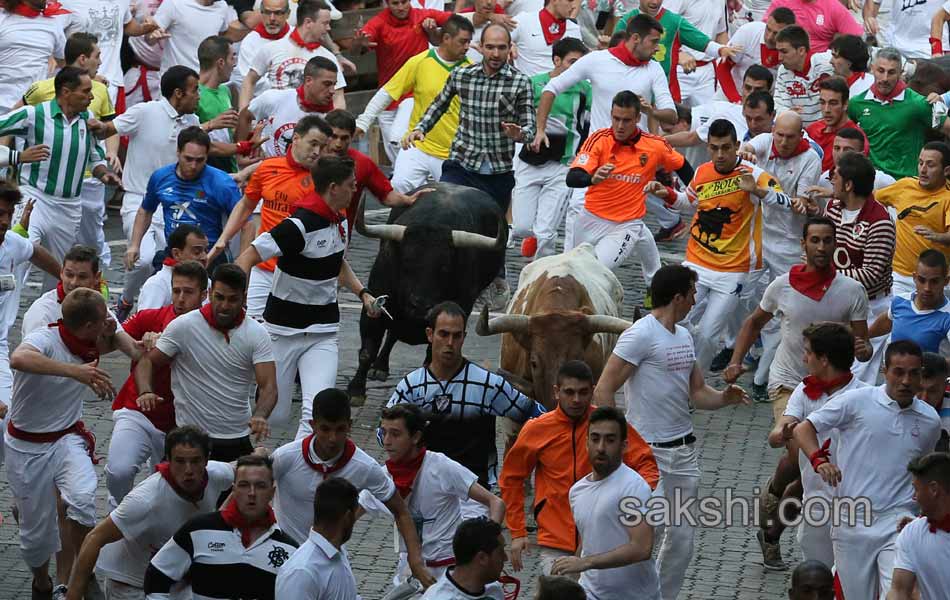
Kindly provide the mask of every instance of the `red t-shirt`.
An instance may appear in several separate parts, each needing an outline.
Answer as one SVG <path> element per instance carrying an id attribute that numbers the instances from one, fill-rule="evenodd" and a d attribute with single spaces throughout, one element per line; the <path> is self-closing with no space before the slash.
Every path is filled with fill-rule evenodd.
<path id="1" fill-rule="evenodd" d="M 432 17 L 440 27 L 451 17 L 452 13 L 430 9 L 421 9 L 412 7 L 406 19 L 396 19 L 386 7 L 363 26 L 362 30 L 371 40 L 377 44 L 376 53 L 379 86 L 382 87 L 402 66 L 409 58 L 428 49 L 428 36 L 420 24 L 425 20 Z"/>
<path id="2" fill-rule="evenodd" d="M 834 139 L 838 130 L 848 127 L 856 129 L 863 132 L 860 127 L 848 118 L 840 127 L 833 129 L 829 129 L 824 121 L 820 120 L 813 123 L 806 128 L 806 132 L 810 138 L 820 145 L 824 153 L 822 161 L 822 167 L 823 171 L 828 171 L 833 167 L 834 163 L 832 152 Z M 867 155 L 868 147 L 868 142 L 865 134 L 865 144 L 864 151 Z"/>
<path id="3" fill-rule="evenodd" d="M 378 199 L 382 202 L 393 188 L 388 178 L 368 156 L 349 147 L 348 155 L 355 163 L 356 190 L 346 211 L 348 228 L 348 238 L 353 228 L 360 200 L 366 188 Z"/>
<path id="4" fill-rule="evenodd" d="M 171 375 L 170 366 L 157 369 L 153 372 L 153 392 L 165 400 L 156 409 L 143 413 L 158 429 L 166 433 L 175 428 L 176 424 L 172 392 L 170 383 Z M 147 332 L 161 333 L 169 323 L 176 318 L 172 304 L 156 309 L 145 309 L 137 312 L 121 326 L 134 340 L 141 340 Z M 137 362 L 132 362 L 130 375 L 113 401 L 112 410 L 118 410 L 123 408 L 143 412 L 135 402 L 139 395 L 134 378 L 134 372 Z"/>

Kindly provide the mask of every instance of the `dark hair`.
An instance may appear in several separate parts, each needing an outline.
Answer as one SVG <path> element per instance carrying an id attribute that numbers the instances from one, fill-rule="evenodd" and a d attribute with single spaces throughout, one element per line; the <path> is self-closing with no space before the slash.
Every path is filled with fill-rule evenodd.
<path id="1" fill-rule="evenodd" d="M 839 94 L 843 103 L 848 102 L 850 95 L 849 87 L 846 81 L 840 77 L 828 77 L 828 78 L 821 80 L 819 84 L 819 90 L 827 90 L 835 92 Z"/>
<path id="2" fill-rule="evenodd" d="M 73 65 L 82 56 L 90 57 L 98 43 L 98 37 L 92 33 L 84 32 L 76 32 L 69 36 L 66 41 L 64 52 L 65 65 Z"/>
<path id="3" fill-rule="evenodd" d="M 790 592 L 794 592 L 798 590 L 803 586 L 807 585 L 811 586 L 824 584 L 830 587 L 834 585 L 834 576 L 830 568 L 822 562 L 817 560 L 807 560 L 798 564 L 792 572 L 790 584 L 791 586 Z"/>
<path id="4" fill-rule="evenodd" d="M 863 146 L 866 141 L 864 134 L 859 130 L 852 127 L 845 127 L 838 130 L 834 136 L 855 141 L 859 141 Z"/>
<path id="5" fill-rule="evenodd" d="M 772 18 L 778 23 L 786 25 L 792 25 L 796 23 L 796 18 L 794 13 L 790 8 L 784 7 L 779 7 L 772 12 L 770 16 Z"/>
<path id="6" fill-rule="evenodd" d="M 458 14 L 453 14 L 442 26 L 442 36 L 448 36 L 452 38 L 456 37 L 460 31 L 466 31 L 474 35 L 474 27 L 471 21 Z"/>
<path id="7" fill-rule="evenodd" d="M 75 331 L 99 317 L 94 310 L 100 306 L 107 312 L 105 301 L 99 292 L 86 288 L 77 288 L 68 294 L 62 303 L 62 322 L 68 329 Z"/>
<path id="8" fill-rule="evenodd" d="M 345 130 L 352 134 L 355 133 L 356 127 L 356 121 L 353 115 L 348 111 L 341 109 L 336 109 L 326 114 L 325 121 L 331 128 L 335 128 Z"/>
<path id="9" fill-rule="evenodd" d="M 923 146 L 922 150 L 935 151 L 939 152 L 942 156 L 942 167 L 946 168 L 946 167 L 950 166 L 950 146 L 946 142 L 938 141 L 932 141 L 927 143 Z"/>
<path id="10" fill-rule="evenodd" d="M 592 384 L 594 381 L 593 373 L 589 365 L 585 362 L 581 360 L 569 360 L 562 364 L 558 371 L 556 379 L 557 384 L 560 385 L 564 379 L 571 378 Z"/>
<path id="11" fill-rule="evenodd" d="M 237 471 L 243 467 L 264 467 L 269 471 L 271 479 L 273 480 L 273 462 L 270 457 L 257 454 L 249 454 L 238 458 L 235 465 L 234 471 L 236 480 Z"/>
<path id="12" fill-rule="evenodd" d="M 181 445 L 194 447 L 200 449 L 205 460 L 209 458 L 211 450 L 211 438 L 204 430 L 195 425 L 184 425 L 171 430 L 165 437 L 164 451 L 166 459 L 170 461 L 172 458 L 172 450 L 176 447 Z"/>
<path id="13" fill-rule="evenodd" d="M 417 405 L 409 403 L 400 403 L 387 408 L 383 408 L 381 412 L 381 420 L 403 420 L 410 437 L 416 433 L 424 431 L 427 421 L 422 411 Z"/>
<path id="14" fill-rule="evenodd" d="M 480 552 L 491 554 L 503 543 L 498 539 L 502 532 L 501 525 L 485 517 L 478 517 L 464 520 L 459 525 L 454 535 L 452 545 L 456 561 L 459 566 L 464 566 L 470 564 Z"/>
<path id="15" fill-rule="evenodd" d="M 869 158 L 858 152 L 848 152 L 840 157 L 836 166 L 836 171 L 845 182 L 850 181 L 853 185 L 855 195 L 863 197 L 867 197 L 871 195 L 874 189 L 874 184 L 876 173 L 872 163 Z"/>
<path id="16" fill-rule="evenodd" d="M 56 75 L 54 79 L 54 91 L 57 96 L 65 90 L 75 90 L 81 83 L 81 78 L 89 76 L 88 72 L 84 69 L 68 66 L 60 70 Z"/>
<path id="17" fill-rule="evenodd" d="M 579 583 L 567 577 L 558 576 L 543 575 L 539 577 L 537 595 L 535 600 L 586 600 L 587 596 L 583 588 Z"/>
<path id="18" fill-rule="evenodd" d="M 934 481 L 942 488 L 944 492 L 950 493 L 950 454 L 943 452 L 932 452 L 913 459 L 908 465 L 907 470 L 916 478 L 924 482 Z"/>
<path id="19" fill-rule="evenodd" d="M 205 70 L 213 68 L 218 59 L 227 59 L 229 55 L 231 47 L 231 41 L 227 38 L 221 35 L 212 35 L 203 40 L 199 45 L 197 49 L 197 53 L 200 69 Z"/>
<path id="20" fill-rule="evenodd" d="M 192 69 L 188 67 L 180 65 L 174 65 L 167 70 L 161 77 L 161 83 L 160 87 L 162 96 L 167 99 L 171 98 L 176 90 L 185 90 L 190 78 L 199 79 L 199 75 Z"/>
<path id="21" fill-rule="evenodd" d="M 332 129 L 325 119 L 317 115 L 307 115 L 300 119 L 295 125 L 293 133 L 301 137 L 306 136 L 311 130 L 316 128 L 328 137 L 332 135 Z"/>
<path id="22" fill-rule="evenodd" d="M 589 418 L 588 425 L 592 425 L 597 422 L 608 421 L 612 421 L 618 425 L 621 438 L 624 441 L 627 437 L 627 423 L 623 413 L 614 407 L 600 406 L 595 409 L 591 414 Z"/>
<path id="23" fill-rule="evenodd" d="M 939 267 L 945 275 L 948 271 L 948 263 L 945 255 L 941 252 L 932 248 L 923 251 L 918 257 L 917 261 L 918 263 L 928 267 Z"/>
<path id="24" fill-rule="evenodd" d="M 322 10 L 330 11 L 329 6 L 321 0 L 305 0 L 298 3 L 295 14 L 298 25 L 302 25 L 304 20 L 309 18 L 310 19 L 316 21 L 319 13 Z"/>
<path id="25" fill-rule="evenodd" d="M 950 366 L 945 358 L 941 354 L 930 352 L 924 352 L 922 359 L 922 377 L 927 378 L 931 378 L 938 377 L 945 380 L 950 373 Z"/>
<path id="26" fill-rule="evenodd" d="M 168 238 L 167 243 L 168 247 L 176 249 L 183 250 L 187 244 L 187 236 L 194 235 L 200 238 L 207 239 L 206 235 L 198 226 L 191 224 L 181 224 L 172 231 Z"/>
<path id="27" fill-rule="evenodd" d="M 768 114 L 774 114 L 775 110 L 774 100 L 772 96 L 768 91 L 758 90 L 748 95 L 744 100 L 743 105 L 751 109 L 755 109 L 764 103 Z"/>
<path id="28" fill-rule="evenodd" d="M 182 151 L 188 143 L 193 143 L 203 146 L 206 150 L 210 151 L 211 141 L 209 135 L 199 126 L 190 126 L 180 131 L 177 140 L 177 147 L 178 151 Z"/>
<path id="29" fill-rule="evenodd" d="M 774 77 L 771 71 L 767 68 L 759 64 L 752 64 L 745 72 L 743 76 L 743 81 L 750 79 L 757 81 L 766 81 L 768 89 L 771 89 L 774 82 Z"/>
<path id="30" fill-rule="evenodd" d="M 22 200 L 22 195 L 18 187 L 15 183 L 4 179 L 0 179 L 0 201 L 7 202 L 16 205 Z"/>
<path id="31" fill-rule="evenodd" d="M 692 285 L 696 283 L 698 277 L 697 273 L 690 268 L 679 264 L 672 264 L 661 267 L 653 277 L 649 287 L 651 297 L 654 308 L 660 308 L 671 303 L 677 294 L 687 295 Z M 733 140 L 735 140 L 733 128 Z M 714 134 L 710 133 L 710 138 Z M 714 124 L 721 121 L 717 120 Z M 725 122 L 731 126 L 731 123 Z"/>
<path id="32" fill-rule="evenodd" d="M 854 347 L 855 339 L 850 329 L 843 324 L 832 322 L 817 322 L 810 325 L 803 330 L 802 335 L 809 343 L 812 353 L 820 357 L 825 357 L 836 370 L 844 372 L 849 371 L 854 361 Z"/>
<path id="33" fill-rule="evenodd" d="M 728 119 L 717 119 L 710 124 L 707 136 L 707 140 L 716 137 L 729 137 L 734 142 L 738 142 L 737 133 L 735 127 Z"/>
<path id="34" fill-rule="evenodd" d="M 620 108 L 634 108 L 639 114 L 641 111 L 641 103 L 637 94 L 629 90 L 623 90 L 615 95 L 612 101 L 612 106 Z"/>
<path id="35" fill-rule="evenodd" d="M 192 260 L 187 260 L 176 263 L 172 270 L 172 278 L 179 277 L 183 277 L 191 279 L 197 282 L 199 289 L 204 292 L 207 288 L 208 282 L 207 270 L 198 261 Z"/>
<path id="36" fill-rule="evenodd" d="M 321 156 L 311 171 L 315 190 L 321 194 L 325 193 L 329 188 L 331 184 L 339 185 L 354 175 L 355 171 L 355 163 L 350 157 L 328 156 Z"/>
<path id="37" fill-rule="evenodd" d="M 830 44 L 829 49 L 836 53 L 839 57 L 843 58 L 851 63 L 851 70 L 854 72 L 867 72 L 870 55 L 867 44 L 860 36 L 854 35 L 839 35 L 833 39 Z"/>
<path id="38" fill-rule="evenodd" d="M 568 54 L 575 53 L 586 55 L 589 51 L 586 45 L 579 39 L 571 37 L 564 37 L 552 44 L 552 60 L 556 57 L 563 60 Z"/>
<path id="39" fill-rule="evenodd" d="M 664 31 L 662 24 L 655 18 L 641 12 L 627 22 L 626 33 L 630 36 L 636 34 L 642 39 L 646 37 L 653 31 L 657 31 L 662 35 Z"/>
<path id="40" fill-rule="evenodd" d="M 885 350 L 884 359 L 884 366 L 886 370 L 889 367 L 892 357 L 898 355 L 904 355 L 915 356 L 923 360 L 923 352 L 919 345 L 913 341 L 908 339 L 895 341 L 889 344 Z"/>
<path id="41" fill-rule="evenodd" d="M 315 56 L 308 60 L 304 68 L 304 77 L 316 77 L 320 71 L 328 71 L 334 73 L 338 73 L 338 67 L 333 61 L 323 56 Z"/>
<path id="42" fill-rule="evenodd" d="M 216 283 L 220 282 L 237 291 L 245 292 L 247 285 L 247 276 L 243 270 L 235 264 L 231 263 L 225 263 L 217 266 L 212 273 L 211 278 L 212 286 Z"/>
<path id="43" fill-rule="evenodd" d="M 326 388 L 315 395 L 312 405 L 312 417 L 315 421 L 318 418 L 330 422 L 335 423 L 343 421 L 349 421 L 351 418 L 351 410 L 349 398 L 345 392 L 336 388 Z"/>
<path id="44" fill-rule="evenodd" d="M 808 34 L 804 28 L 798 25 L 790 25 L 777 33 L 776 42 L 784 42 L 790 44 L 794 49 L 803 48 L 810 51 L 810 40 Z"/>
<path id="45" fill-rule="evenodd" d="M 69 249 L 63 258 L 62 263 L 64 267 L 66 262 L 85 263 L 89 263 L 94 274 L 100 272 L 99 256 L 97 250 L 91 247 L 82 245 L 75 245 Z"/>
<path id="46" fill-rule="evenodd" d="M 340 520 L 348 512 L 357 510 L 359 490 L 347 480 L 341 477 L 326 478 L 317 486 L 314 497 L 313 504 L 314 515 L 313 520 L 315 524 L 332 524 Z"/>
<path id="47" fill-rule="evenodd" d="M 464 328 L 467 320 L 467 316 L 462 308 L 456 303 L 452 301 L 443 301 L 432 307 L 426 314 L 426 326 L 431 329 L 435 329 L 437 320 L 442 314 L 446 314 L 451 317 L 458 317 L 462 319 Z"/>
<path id="48" fill-rule="evenodd" d="M 831 227 L 834 235 L 836 235 L 836 225 L 831 219 L 823 215 L 816 216 L 811 216 L 807 218 L 802 230 L 802 239 L 807 239 L 809 228 L 813 226 L 826 226 Z"/>

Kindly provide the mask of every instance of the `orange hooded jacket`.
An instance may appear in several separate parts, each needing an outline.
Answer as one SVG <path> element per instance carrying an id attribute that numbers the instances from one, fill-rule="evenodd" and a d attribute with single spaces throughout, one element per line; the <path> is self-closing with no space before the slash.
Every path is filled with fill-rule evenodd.
<path id="1" fill-rule="evenodd" d="M 533 509 L 538 526 L 537 543 L 542 546 L 573 552 L 577 549 L 577 535 L 569 501 L 569 491 L 572 485 L 592 471 L 587 454 L 588 417 L 595 407 L 590 407 L 584 418 L 575 423 L 558 407 L 552 411 L 526 422 L 513 445 L 505 456 L 499 483 L 501 494 L 506 506 L 506 520 L 512 539 L 526 537 L 524 484 L 534 470 L 535 476 L 535 495 Z M 651 448 L 631 425 L 627 425 L 627 446 L 623 459 L 624 463 L 637 471 L 654 490 L 659 480 L 659 472 Z"/>

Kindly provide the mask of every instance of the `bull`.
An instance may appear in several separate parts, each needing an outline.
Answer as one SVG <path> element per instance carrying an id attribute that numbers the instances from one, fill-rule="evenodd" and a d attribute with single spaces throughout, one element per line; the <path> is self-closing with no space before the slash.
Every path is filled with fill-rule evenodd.
<path id="1" fill-rule="evenodd" d="M 388 295 L 385 307 L 391 317 L 369 318 L 364 309 L 360 319 L 361 346 L 357 371 L 348 386 L 351 402 L 358 406 L 365 398 L 367 377 L 381 382 L 389 376 L 389 356 L 396 341 L 412 345 L 427 344 L 425 317 L 430 308 L 442 301 L 454 301 L 469 315 L 482 290 L 490 284 L 503 265 L 508 230 L 505 215 L 492 197 L 480 190 L 447 183 L 423 186 L 431 190 L 422 194 L 412 206 L 393 208 L 386 225 L 369 225 L 365 219 L 365 202 L 361 207 L 355 229 L 364 236 L 380 240 L 380 247 L 369 277 L 368 288 L 375 296 Z"/>
<path id="2" fill-rule="evenodd" d="M 487 308 L 481 314 L 475 331 L 482 336 L 502 334 L 500 365 L 503 374 L 524 393 L 541 403 L 549 410 L 554 409 L 553 388 L 560 365 L 569 360 L 583 360 L 591 367 L 596 380 L 600 375 L 620 334 L 632 324 L 620 317 L 624 291 L 617 277 L 599 262 L 591 244 L 583 244 L 564 254 L 546 257 L 533 262 L 522 270 L 518 287 L 505 315 L 490 319 Z"/>

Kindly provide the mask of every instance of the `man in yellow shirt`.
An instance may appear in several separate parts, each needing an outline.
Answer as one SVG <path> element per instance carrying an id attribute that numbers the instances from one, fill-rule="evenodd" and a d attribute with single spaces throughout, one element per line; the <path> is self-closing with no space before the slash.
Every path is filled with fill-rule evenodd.
<path id="1" fill-rule="evenodd" d="M 95 79 L 101 61 L 98 41 L 95 35 L 83 32 L 76 32 L 68 38 L 65 47 L 65 65 L 84 69 L 92 79 L 92 100 L 88 108 L 91 116 L 102 121 L 110 120 L 116 116 L 106 85 Z M 111 251 L 106 242 L 103 230 L 106 202 L 105 195 L 106 187 L 87 170 L 85 176 L 81 193 L 82 212 L 78 244 L 89 246 L 97 249 L 101 263 L 107 266 L 111 261 Z M 36 81 L 29 87 L 17 107 L 25 105 L 35 105 L 51 100 L 55 97 L 54 78 Z M 121 174 L 121 165 L 118 158 L 119 136 L 114 136 L 104 141 L 105 150 L 100 143 L 98 151 L 104 154 L 110 166 L 117 174 Z"/>
<path id="2" fill-rule="evenodd" d="M 885 188 L 875 191 L 874 197 L 896 217 L 896 243 L 892 266 L 893 272 L 892 295 L 914 292 L 916 288 L 913 278 L 918 257 L 924 250 L 935 248 L 950 259 L 950 188 L 947 183 L 950 172 L 950 146 L 944 142 L 928 142 L 921 150 L 918 161 L 918 178 L 906 177 Z"/>
<path id="3" fill-rule="evenodd" d="M 474 28 L 469 20 L 454 14 L 442 27 L 442 37 L 438 48 L 427 50 L 409 59 L 377 93 L 357 120 L 357 137 L 367 130 L 372 121 L 391 103 L 402 98 L 408 93 L 413 93 L 414 104 L 407 130 L 412 131 L 436 96 L 441 92 L 452 71 L 457 67 L 472 64 L 465 56 L 474 33 Z M 396 158 L 391 182 L 394 189 L 405 194 L 425 183 L 429 177 L 437 181 L 441 178 L 442 162 L 448 158 L 452 142 L 455 136 L 459 121 L 460 100 L 457 96 L 452 100 L 449 108 L 433 128 L 428 132 L 423 140 L 410 144 L 404 138 L 403 149 Z"/>

